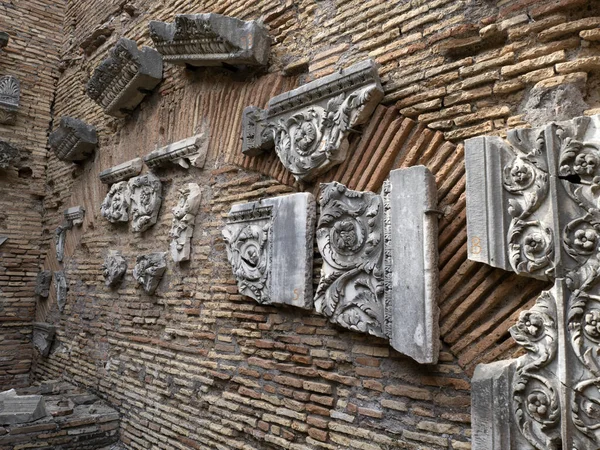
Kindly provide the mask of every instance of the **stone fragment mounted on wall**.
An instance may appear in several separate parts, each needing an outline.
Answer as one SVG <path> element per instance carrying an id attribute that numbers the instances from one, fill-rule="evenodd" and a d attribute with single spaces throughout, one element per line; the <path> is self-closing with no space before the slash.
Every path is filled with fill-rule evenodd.
<path id="1" fill-rule="evenodd" d="M 4 140 L 0 140 L 0 169 L 6 169 L 13 163 L 18 160 L 20 153 L 18 149 L 14 146 Z"/>
<path id="2" fill-rule="evenodd" d="M 131 113 L 158 84 L 162 79 L 163 64 L 161 55 L 154 49 L 145 46 L 139 51 L 135 42 L 125 38 L 120 38 L 110 53 L 110 56 L 96 68 L 86 87 L 88 96 L 104 109 L 104 113 L 117 117 L 124 117 Z"/>
<path id="3" fill-rule="evenodd" d="M 227 254 L 241 294 L 251 297 L 261 304 L 287 304 L 303 308 L 311 308 L 313 303 L 312 275 L 313 259 L 313 239 L 316 216 L 316 208 L 314 197 L 306 192 L 265 199 L 257 202 L 235 205 L 231 208 L 223 234 L 227 247 Z"/>
<path id="4" fill-rule="evenodd" d="M 69 221 L 67 221 L 57 227 L 55 231 L 55 245 L 56 255 L 57 261 L 62 262 L 64 257 L 64 251 L 66 235 L 66 232 L 72 228 L 72 223 Z"/>
<path id="5" fill-rule="evenodd" d="M 67 281 L 65 275 L 63 271 L 56 271 L 53 278 L 56 291 L 56 300 L 58 308 L 61 313 L 63 312 L 66 304 L 67 298 L 67 289 L 68 291 Z"/>
<path id="6" fill-rule="evenodd" d="M 481 137 L 466 141 L 468 258 L 526 276 L 554 280 L 554 288 L 542 293 L 533 307 L 521 313 L 517 322 L 510 330 L 514 339 L 527 353 L 519 359 L 478 367 L 473 385 L 473 450 L 585 449 L 600 448 L 600 287 L 600 214 L 598 207 L 600 196 L 600 116 L 577 118 L 565 123 L 553 123 L 543 127 L 508 131 L 507 140 L 497 137 Z M 502 408 L 508 412 L 500 418 L 493 408 Z"/>
<path id="7" fill-rule="evenodd" d="M 107 255 L 102 266 L 103 276 L 105 279 L 106 286 L 113 287 L 120 283 L 125 275 L 127 268 L 127 261 L 118 251 L 110 251 Z"/>
<path id="8" fill-rule="evenodd" d="M 244 110 L 242 135 L 243 143 L 242 151 L 248 155 L 256 155 L 266 148 L 274 147 L 277 154 L 283 165 L 299 180 L 309 181 L 346 159 L 348 144 L 348 135 L 354 126 L 365 123 L 383 97 L 383 91 L 375 63 L 369 59 L 333 74 L 311 82 L 294 90 L 279 95 L 271 99 L 265 111 L 252 106 Z"/>
<path id="9" fill-rule="evenodd" d="M 187 169 L 191 166 L 203 169 L 206 157 L 208 145 L 208 140 L 204 133 L 191 137 L 168 145 L 168 146 L 155 150 L 144 157 L 144 161 L 149 168 L 152 169 L 166 165 L 170 163 L 175 164 Z"/>
<path id="10" fill-rule="evenodd" d="M 45 323 L 33 323 L 33 344 L 35 349 L 39 352 L 41 356 L 46 357 L 48 356 L 54 339 L 56 329 L 55 326 Z"/>
<path id="11" fill-rule="evenodd" d="M 138 256 L 136 260 L 136 264 L 133 270 L 133 276 L 137 283 L 142 286 L 146 293 L 153 295 L 166 269 L 166 252 L 158 252 L 145 255 Z"/>
<path id="12" fill-rule="evenodd" d="M 18 395 L 14 389 L 11 390 L 0 392 L 0 425 L 13 425 L 32 422 L 42 418 L 48 415 L 42 395 Z"/>
<path id="13" fill-rule="evenodd" d="M 95 127 L 87 124 L 79 119 L 63 116 L 60 120 L 59 127 L 50 134 L 49 141 L 50 147 L 59 159 L 63 161 L 82 161 L 92 154 L 98 143 L 97 135 Z"/>
<path id="14" fill-rule="evenodd" d="M 0 246 L 1 246 L 8 240 L 8 236 L 2 235 L 0 235 Z"/>
<path id="15" fill-rule="evenodd" d="M 0 124 L 5 124 L 12 125 L 16 123 L 17 114 L 20 104 L 20 84 L 18 78 L 10 75 L 0 76 Z"/>
<path id="16" fill-rule="evenodd" d="M 194 183 L 189 183 L 183 188 L 179 190 L 179 199 L 177 204 L 173 209 L 173 221 L 169 236 L 171 238 L 170 247 L 171 256 L 175 262 L 187 261 L 190 259 L 191 241 L 194 232 L 196 215 L 199 209 L 201 198 L 201 191 L 198 185 Z"/>
<path id="17" fill-rule="evenodd" d="M 101 215 L 111 223 L 128 222 L 129 220 L 129 213 L 131 201 L 131 194 L 128 182 L 126 181 L 120 181 L 112 185 L 101 206 Z"/>
<path id="18" fill-rule="evenodd" d="M 35 294 L 40 297 L 47 298 L 49 295 L 50 286 L 52 279 L 52 271 L 46 270 L 38 273 L 36 280 Z"/>
<path id="19" fill-rule="evenodd" d="M 99 177 L 102 183 L 107 184 L 111 184 L 126 180 L 138 175 L 141 171 L 143 166 L 143 162 L 141 158 L 136 158 L 100 172 Z"/>
<path id="20" fill-rule="evenodd" d="M 380 195 L 374 193 L 353 191 L 336 182 L 323 184 L 321 189 L 319 222 L 317 228 L 317 244 L 323 259 L 321 278 L 315 297 L 315 309 L 333 322 L 346 328 L 389 339 L 393 348 L 421 363 L 436 363 L 439 355 L 437 240 L 437 192 L 433 175 L 423 165 L 392 171 Z"/>
<path id="21" fill-rule="evenodd" d="M 82 226 L 85 214 L 85 209 L 81 206 L 74 206 L 76 207 L 71 207 L 65 210 L 64 211 L 64 216 L 65 220 L 69 222 L 75 226 Z"/>
<path id="22" fill-rule="evenodd" d="M 8 33 L 4 32 L 0 32 L 0 48 L 3 48 L 7 46 L 9 42 L 10 38 Z"/>
<path id="23" fill-rule="evenodd" d="M 164 60 L 174 64 L 196 66 L 216 66 L 224 64 L 233 65 L 266 65 L 268 61 L 270 42 L 267 30 L 256 21 L 243 21 L 235 18 L 212 13 L 206 14 L 184 15 L 175 15 L 175 22 L 171 24 L 163 22 L 153 21 L 149 22 L 150 35 L 157 49 L 163 56 Z"/>
<path id="24" fill-rule="evenodd" d="M 162 185 L 158 177 L 151 173 L 150 173 L 130 179 L 128 183 L 131 194 L 131 204 L 130 211 L 132 222 L 132 231 L 137 232 L 142 232 L 148 229 L 156 223 L 162 200 Z"/>

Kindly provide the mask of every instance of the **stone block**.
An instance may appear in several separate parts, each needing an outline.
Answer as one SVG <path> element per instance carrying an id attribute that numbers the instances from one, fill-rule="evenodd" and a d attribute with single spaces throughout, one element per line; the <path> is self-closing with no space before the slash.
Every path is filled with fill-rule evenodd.
<path id="1" fill-rule="evenodd" d="M 300 193 L 259 200 L 261 201 L 235 205 L 231 208 L 223 234 L 227 247 L 227 253 L 240 293 L 251 297 L 261 304 L 286 304 L 304 308 L 311 308 L 313 300 L 312 278 L 313 256 L 313 240 L 316 210 L 314 198 L 310 193 Z"/>
<path id="2" fill-rule="evenodd" d="M 15 389 L 0 392 L 0 425 L 13 425 L 32 422 L 42 418 L 48 415 L 46 411 L 44 400 L 41 395 L 17 395 Z"/>
<path id="3" fill-rule="evenodd" d="M 0 169 L 7 169 L 10 165 L 15 163 L 19 159 L 20 153 L 18 149 L 14 146 L 4 140 L 0 140 Z"/>
<path id="4" fill-rule="evenodd" d="M 64 211 L 64 216 L 65 220 L 69 222 L 75 226 L 80 226 L 83 224 L 83 220 L 85 215 L 85 209 L 81 206 L 74 206 L 76 207 L 71 207 L 65 210 Z"/>
<path id="5" fill-rule="evenodd" d="M 40 297 L 47 298 L 49 294 L 50 285 L 52 280 L 52 272 L 48 270 L 39 272 L 36 279 L 36 283 L 35 294 Z"/>
<path id="6" fill-rule="evenodd" d="M 167 146 L 156 150 L 144 157 L 144 161 L 149 168 L 152 169 L 166 165 L 170 163 L 176 164 L 186 169 L 192 166 L 203 169 L 205 161 L 208 147 L 208 136 L 204 134 L 199 134 L 171 144 Z"/>
<path id="7" fill-rule="evenodd" d="M 88 96 L 104 109 L 104 113 L 117 117 L 125 117 L 129 114 L 141 103 L 145 96 L 149 93 L 159 84 L 162 79 L 163 64 L 161 55 L 155 50 L 144 46 L 140 51 L 134 41 L 124 38 L 120 38 L 110 53 L 110 56 L 97 67 L 86 86 Z"/>
<path id="8" fill-rule="evenodd" d="M 65 275 L 63 271 L 55 271 L 53 276 L 56 292 L 56 300 L 58 308 L 61 313 L 63 312 L 66 304 L 67 298 L 67 293 L 68 289 L 67 282 Z"/>
<path id="9" fill-rule="evenodd" d="M 131 204 L 130 209 L 132 224 L 132 232 L 143 232 L 155 224 L 157 220 L 162 200 L 162 185 L 159 179 L 152 172 L 129 180 L 128 185 L 131 196 Z"/>
<path id="10" fill-rule="evenodd" d="M 198 185 L 194 183 L 189 183 L 179 191 L 179 199 L 177 204 L 173 209 L 173 221 L 169 236 L 171 238 L 170 247 L 171 256 L 176 263 L 190 260 L 191 240 L 194 232 L 196 215 L 199 209 L 202 194 Z"/>
<path id="11" fill-rule="evenodd" d="M 263 66 L 268 63 L 270 44 L 270 39 L 266 28 L 257 21 L 243 21 L 236 18 L 213 13 L 188 15 L 175 15 L 175 23 L 169 23 L 154 21 L 149 22 L 150 35 L 157 49 L 162 55 L 164 60 L 174 64 L 196 66 L 242 65 Z"/>
<path id="12" fill-rule="evenodd" d="M 123 256 L 117 251 L 109 251 L 104 261 L 102 268 L 106 286 L 113 287 L 117 285 L 122 281 L 127 269 L 127 262 Z"/>
<path id="13" fill-rule="evenodd" d="M 0 48 L 3 48 L 7 46 L 9 42 L 10 38 L 9 39 L 9 34 L 5 32 L 0 32 Z"/>
<path id="14" fill-rule="evenodd" d="M 133 276 L 139 286 L 140 284 L 148 295 L 153 295 L 166 269 L 166 252 L 159 252 L 138 256 L 136 260 L 136 264 L 133 270 Z"/>
<path id="15" fill-rule="evenodd" d="M 323 259 L 320 282 L 315 297 L 315 309 L 337 324 L 349 329 L 389 339 L 393 348 L 421 363 L 436 363 L 439 351 L 437 241 L 437 193 L 433 176 L 424 166 L 392 171 L 380 194 L 352 191 L 337 182 L 323 184 L 321 188 L 320 206 L 321 210 L 317 231 L 317 243 Z"/>
<path id="16" fill-rule="evenodd" d="M 0 124 L 4 124 L 11 125 L 15 124 L 20 103 L 20 84 L 18 78 L 10 75 L 0 76 Z"/>
<path id="17" fill-rule="evenodd" d="M 98 141 L 95 127 L 87 124 L 79 119 L 63 116 L 60 120 L 59 127 L 50 134 L 49 141 L 50 147 L 61 161 L 83 161 L 93 152 L 97 145 Z"/>
<path id="18" fill-rule="evenodd" d="M 103 171 L 99 175 L 101 182 L 105 184 L 111 184 L 126 180 L 138 175 L 141 171 L 143 166 L 143 162 L 141 158 L 135 158 L 135 159 L 128 161 Z"/>
<path id="19" fill-rule="evenodd" d="M 39 352 L 41 356 L 46 357 L 48 356 L 54 339 L 56 329 L 53 325 L 45 323 L 33 323 L 33 337 L 32 339 L 34 347 Z"/>
<path id="20" fill-rule="evenodd" d="M 112 223 L 125 222 L 129 222 L 129 211 L 131 203 L 131 194 L 128 182 L 126 181 L 120 181 L 113 184 L 110 188 L 101 206 L 101 215 Z"/>
<path id="21" fill-rule="evenodd" d="M 316 80 L 291 91 L 273 97 L 264 111 L 254 107 L 246 108 L 244 112 L 242 135 L 243 144 L 242 153 L 249 155 L 255 155 L 274 145 L 277 154 L 283 165 L 299 180 L 309 181 L 346 159 L 348 144 L 348 136 L 355 126 L 365 123 L 383 97 L 383 91 L 375 63 L 371 60 L 367 60 L 335 73 Z"/>

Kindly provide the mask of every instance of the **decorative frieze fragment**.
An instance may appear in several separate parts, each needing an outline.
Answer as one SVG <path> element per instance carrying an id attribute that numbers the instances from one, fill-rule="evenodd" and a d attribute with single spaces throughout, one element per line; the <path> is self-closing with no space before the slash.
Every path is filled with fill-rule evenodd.
<path id="1" fill-rule="evenodd" d="M 365 123 L 383 97 L 383 91 L 375 63 L 371 60 L 367 60 L 335 73 L 309 83 L 296 89 L 279 95 L 271 99 L 266 110 L 261 110 L 253 106 L 244 109 L 242 136 L 243 142 L 242 153 L 253 156 L 265 149 L 273 147 L 282 163 L 298 180 L 310 181 L 317 176 L 345 160 L 348 146 L 348 135 L 354 126 Z"/>
<path id="2" fill-rule="evenodd" d="M 48 270 L 39 272 L 36 279 L 36 283 L 35 294 L 40 297 L 47 298 L 49 294 L 50 286 L 52 279 L 52 272 Z"/>
<path id="3" fill-rule="evenodd" d="M 10 75 L 0 76 L 0 124 L 6 124 L 11 125 L 15 124 L 20 103 L 20 84 L 18 78 Z"/>
<path id="4" fill-rule="evenodd" d="M 349 329 L 389 339 L 393 348 L 421 363 L 436 363 L 439 354 L 437 243 L 437 194 L 434 177 L 424 166 L 392 171 L 380 194 L 353 191 L 336 182 L 321 184 L 320 216 L 317 228 L 317 244 L 323 259 L 320 282 L 315 297 L 315 309 L 335 323 Z"/>
<path id="5" fill-rule="evenodd" d="M 166 252 L 158 252 L 145 255 L 138 256 L 136 260 L 136 264 L 133 270 L 133 276 L 137 283 L 142 286 L 146 293 L 153 295 L 166 269 Z"/>
<path id="6" fill-rule="evenodd" d="M 128 184 L 131 195 L 131 207 L 132 231 L 137 232 L 142 232 L 146 230 L 156 223 L 162 200 L 162 185 L 159 179 L 151 173 L 150 173 L 130 179 Z"/>
<path id="7" fill-rule="evenodd" d="M 235 65 L 266 65 L 268 61 L 270 42 L 267 30 L 262 25 L 255 21 L 243 21 L 235 18 L 212 13 L 191 15 L 177 15 L 173 24 L 163 22 L 149 21 L 150 35 L 158 51 L 162 54 L 165 61 L 175 64 L 197 66 L 212 66 L 224 64 Z"/>
<path id="8" fill-rule="evenodd" d="M 86 87 L 88 96 L 104 109 L 104 113 L 117 117 L 124 117 L 131 113 L 135 107 L 141 103 L 145 96 L 153 90 L 162 79 L 163 64 L 161 55 L 155 50 L 144 46 L 140 51 L 134 41 L 121 37 L 111 51 L 110 56 L 96 68 Z"/>
<path id="9" fill-rule="evenodd" d="M 111 223 L 125 222 L 129 222 L 129 212 L 131 201 L 131 194 L 128 182 L 126 181 L 120 181 L 112 185 L 101 206 L 101 215 Z"/>
<path id="10" fill-rule="evenodd" d="M 156 150 L 144 157 L 144 161 L 148 167 L 152 169 L 166 165 L 170 163 L 176 164 L 186 169 L 192 166 L 200 168 L 204 167 L 208 145 L 208 140 L 204 134 L 200 134 L 171 144 L 167 146 Z"/>
<path id="11" fill-rule="evenodd" d="M 74 206 L 76 207 L 71 207 L 65 210 L 64 209 L 64 214 L 65 220 L 76 226 L 80 226 L 83 224 L 83 220 L 85 215 L 85 209 L 81 206 Z"/>
<path id="12" fill-rule="evenodd" d="M 195 224 L 195 219 L 200 205 L 201 197 L 201 191 L 198 185 L 194 183 L 189 183 L 183 188 L 179 190 L 179 199 L 177 204 L 173 209 L 173 220 L 171 229 L 168 236 L 171 238 L 170 247 L 170 252 L 172 257 L 175 262 L 188 261 L 190 257 L 191 240 L 193 235 Z"/>
<path id="13" fill-rule="evenodd" d="M 122 281 L 127 269 L 127 260 L 118 252 L 114 251 L 110 251 L 104 261 L 102 268 L 106 286 L 113 287 L 117 285 Z"/>
<path id="14" fill-rule="evenodd" d="M 111 184 L 126 180 L 138 175 L 141 171 L 143 166 L 143 162 L 141 158 L 135 158 L 135 159 L 128 161 L 103 171 L 99 175 L 101 182 L 105 184 Z"/>
<path id="15" fill-rule="evenodd" d="M 67 286 L 67 281 L 65 275 L 63 271 L 55 271 L 53 276 L 56 292 L 56 300 L 58 308 L 61 313 L 63 312 L 66 304 L 68 287 Z"/>
<path id="16" fill-rule="evenodd" d="M 72 222 L 67 221 L 62 224 L 58 226 L 55 232 L 55 245 L 56 255 L 57 261 L 62 262 L 64 257 L 64 251 L 66 235 L 67 230 L 72 229 Z"/>
<path id="17" fill-rule="evenodd" d="M 316 216 L 316 208 L 314 197 L 306 192 L 259 200 L 261 201 L 235 205 L 231 208 L 223 234 L 227 247 L 227 254 L 241 294 L 251 297 L 261 304 L 287 304 L 303 308 L 311 308 L 313 301 L 312 277 L 313 257 L 313 239 Z"/>
<path id="18" fill-rule="evenodd" d="M 60 119 L 59 127 L 49 135 L 49 145 L 59 159 L 63 161 L 83 161 L 93 152 L 98 143 L 97 135 L 95 127 L 86 123 L 81 120 L 65 116 Z"/>
<path id="19" fill-rule="evenodd" d="M 18 159 L 20 154 L 19 150 L 14 146 L 7 142 L 0 139 L 0 169 L 6 169 Z"/>
<path id="20" fill-rule="evenodd" d="M 33 344 L 36 349 L 42 357 L 47 357 L 50 351 L 52 345 L 56 330 L 55 326 L 45 323 L 33 323 Z"/>

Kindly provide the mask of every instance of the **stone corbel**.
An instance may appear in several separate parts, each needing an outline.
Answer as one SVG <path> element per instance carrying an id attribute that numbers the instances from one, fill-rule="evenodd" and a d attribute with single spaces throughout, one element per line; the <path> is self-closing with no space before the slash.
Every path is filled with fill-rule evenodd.
<path id="1" fill-rule="evenodd" d="M 135 158 L 135 159 L 128 161 L 103 171 L 99 175 L 101 182 L 105 184 L 111 184 L 126 180 L 138 175 L 141 171 L 143 166 L 143 162 L 141 158 Z"/>
<path id="2" fill-rule="evenodd" d="M 64 211 L 64 216 L 65 220 L 71 223 L 71 226 L 82 226 L 85 214 L 85 209 L 81 206 L 74 206 L 76 207 L 71 207 L 65 210 Z"/>
<path id="3" fill-rule="evenodd" d="M 19 81 L 15 76 L 7 75 L 0 77 L 0 124 L 14 125 L 16 122 L 17 114 L 20 104 L 20 85 Z"/>
<path id="4" fill-rule="evenodd" d="M 33 323 L 33 345 L 43 358 L 48 356 L 54 339 L 56 328 L 55 326 L 45 323 Z"/>
<path id="5" fill-rule="evenodd" d="M 162 55 L 164 60 L 173 64 L 195 66 L 244 65 L 266 65 L 268 61 L 270 42 L 267 30 L 256 21 L 243 21 L 235 18 L 212 13 L 191 15 L 176 15 L 174 23 L 169 23 L 154 21 L 149 22 L 150 35 L 157 49 Z"/>
<path id="6" fill-rule="evenodd" d="M 159 84 L 162 79 L 163 64 L 161 55 L 154 49 L 145 46 L 139 51 L 135 42 L 125 38 L 120 38 L 110 53 L 110 56 L 96 68 L 86 87 L 88 96 L 104 109 L 104 113 L 117 117 L 125 117 L 129 114 L 141 103 L 145 96 L 149 93 Z"/>
<path id="7" fill-rule="evenodd" d="M 144 157 L 144 161 L 151 170 L 171 163 L 176 164 L 186 169 L 192 166 L 203 169 L 206 157 L 208 145 L 208 140 L 205 134 L 199 134 L 168 145 L 162 148 L 155 150 Z"/>
<path id="8" fill-rule="evenodd" d="M 4 140 L 0 140 L 0 169 L 7 169 L 11 165 L 18 161 L 20 154 L 19 149 Z"/>
<path id="9" fill-rule="evenodd" d="M 93 152 L 98 143 L 97 135 L 95 127 L 87 124 L 79 119 L 65 116 L 61 117 L 59 127 L 49 135 L 49 145 L 59 159 L 63 161 L 84 161 Z"/>
<path id="10" fill-rule="evenodd" d="M 383 91 L 375 63 L 371 60 L 367 60 L 333 74 L 311 82 L 294 90 L 278 95 L 270 100 L 265 111 L 250 105 L 244 110 L 242 136 L 242 152 L 247 155 L 254 156 L 273 146 L 281 162 L 294 176 L 297 180 L 309 181 L 346 159 L 348 144 L 348 136 L 355 126 L 365 123 L 383 97 Z"/>

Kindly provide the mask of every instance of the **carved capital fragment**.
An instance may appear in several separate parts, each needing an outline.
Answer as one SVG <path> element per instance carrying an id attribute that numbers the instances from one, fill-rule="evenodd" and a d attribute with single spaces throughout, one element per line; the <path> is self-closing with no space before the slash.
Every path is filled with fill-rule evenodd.
<path id="1" fill-rule="evenodd" d="M 84 161 L 93 152 L 97 145 L 98 141 L 95 127 L 75 118 L 63 116 L 60 120 L 59 127 L 49 135 L 49 145 L 59 159 L 63 161 Z"/>

